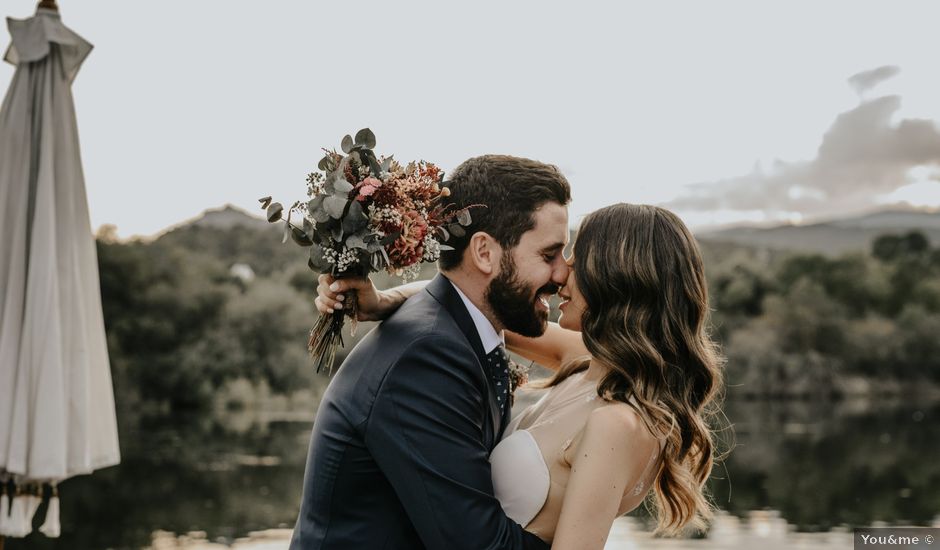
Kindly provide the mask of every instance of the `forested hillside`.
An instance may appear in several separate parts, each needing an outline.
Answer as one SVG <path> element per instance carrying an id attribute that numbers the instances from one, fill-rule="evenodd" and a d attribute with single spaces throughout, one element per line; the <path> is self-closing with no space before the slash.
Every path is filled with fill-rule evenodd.
<path id="1" fill-rule="evenodd" d="M 305 349 L 308 332 L 314 321 L 315 274 L 306 267 L 305 253 L 291 243 L 282 244 L 278 227 L 259 225 L 254 219 L 243 224 L 190 223 L 176 228 L 151 241 L 120 242 L 104 232 L 99 235 L 98 248 L 103 304 L 119 404 L 163 411 L 206 407 L 221 402 L 243 402 L 270 395 L 319 394 L 328 378 L 312 373 Z M 729 395 L 830 396 L 857 393 L 901 392 L 908 388 L 931 388 L 940 380 L 940 251 L 917 231 L 878 237 L 870 251 L 833 256 L 764 250 L 725 243 L 703 242 L 713 308 L 713 328 L 728 358 Z M 393 277 L 381 276 L 375 280 L 380 287 L 396 283 Z M 362 325 L 355 338 L 347 338 L 347 348 L 370 328 Z M 432 277 L 435 266 L 427 265 L 423 276 Z"/>

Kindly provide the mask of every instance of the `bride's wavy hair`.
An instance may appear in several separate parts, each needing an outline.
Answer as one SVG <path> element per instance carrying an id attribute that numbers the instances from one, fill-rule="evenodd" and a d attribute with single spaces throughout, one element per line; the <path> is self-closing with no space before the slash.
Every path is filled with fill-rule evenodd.
<path id="1" fill-rule="evenodd" d="M 723 361 L 707 330 L 708 300 L 703 262 L 696 241 L 683 222 L 672 212 L 653 206 L 620 203 L 597 210 L 583 220 L 574 247 L 574 278 L 587 305 L 581 319 L 583 341 L 593 358 L 611 369 L 599 384 L 598 394 L 605 399 L 621 401 L 636 409 L 652 433 L 664 442 L 660 468 L 655 480 L 653 497 L 648 501 L 657 520 L 657 533 L 674 534 L 689 526 L 703 531 L 714 512 L 704 488 L 715 459 L 715 444 L 709 422 L 717 414 L 722 382 Z M 564 367 L 547 385 L 555 385 L 586 366 L 583 362 Z"/>

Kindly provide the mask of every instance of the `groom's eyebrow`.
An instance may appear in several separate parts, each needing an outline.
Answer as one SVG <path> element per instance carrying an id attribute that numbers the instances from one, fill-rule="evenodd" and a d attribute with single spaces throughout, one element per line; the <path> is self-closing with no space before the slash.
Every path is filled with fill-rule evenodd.
<path id="1" fill-rule="evenodd" d="M 563 242 L 557 242 L 547 246 L 541 249 L 540 253 L 545 255 L 554 254 L 561 250 L 565 246 Z"/>

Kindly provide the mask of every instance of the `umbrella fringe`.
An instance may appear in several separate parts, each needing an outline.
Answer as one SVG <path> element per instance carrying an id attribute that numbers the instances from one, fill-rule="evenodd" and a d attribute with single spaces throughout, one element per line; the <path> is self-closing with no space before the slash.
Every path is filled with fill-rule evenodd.
<path id="1" fill-rule="evenodd" d="M 25 499 L 22 495 L 15 495 L 12 500 L 10 507 L 10 513 L 7 524 L 7 531 L 6 535 L 11 537 L 20 538 L 27 536 L 28 532 L 24 532 L 26 528 L 25 525 L 26 514 Z"/>
<path id="2" fill-rule="evenodd" d="M 33 531 L 33 519 L 42 501 L 42 497 L 32 494 L 25 494 L 20 497 L 22 501 L 22 519 L 20 525 L 20 529 L 21 537 L 25 537 Z"/>
<path id="3" fill-rule="evenodd" d="M 22 538 L 28 535 L 31 530 L 31 519 L 28 515 L 28 506 L 27 497 L 23 495 L 15 495 L 10 506 L 10 516 L 8 524 L 8 536 L 18 538 Z"/>
<path id="4" fill-rule="evenodd" d="M 10 510 L 9 501 L 10 499 L 7 494 L 6 483 L 0 483 L 0 537 L 7 536 L 8 534 L 9 514 Z"/>
<path id="5" fill-rule="evenodd" d="M 44 499 L 45 486 L 37 483 L 19 485 L 14 481 L 0 483 L 0 537 L 23 538 L 29 535 L 33 530 L 33 520 Z M 56 538 L 60 536 L 59 505 L 57 485 L 51 482 L 45 520 L 39 530 L 49 538 Z"/>
<path id="6" fill-rule="evenodd" d="M 56 484 L 51 484 L 52 491 L 49 499 L 44 522 L 40 527 L 39 531 L 49 538 L 58 538 L 61 533 L 61 529 L 59 515 L 59 498 Z"/>

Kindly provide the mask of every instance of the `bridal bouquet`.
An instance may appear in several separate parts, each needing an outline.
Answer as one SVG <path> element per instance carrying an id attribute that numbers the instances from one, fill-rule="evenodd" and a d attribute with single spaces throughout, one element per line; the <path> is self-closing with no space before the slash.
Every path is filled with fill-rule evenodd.
<path id="1" fill-rule="evenodd" d="M 300 246 L 309 248 L 308 266 L 318 273 L 330 273 L 334 278 L 361 277 L 382 270 L 400 276 L 406 281 L 417 277 L 422 262 L 435 262 L 442 251 L 452 249 L 445 244 L 451 234 L 460 237 L 471 220 L 468 208 L 457 209 L 443 201 L 450 193 L 443 183 L 443 172 L 434 164 L 423 161 L 401 165 L 390 156 L 378 158 L 373 151 L 377 140 L 369 129 L 362 129 L 353 137 L 346 135 L 341 142 L 341 153 L 324 149 L 325 155 L 318 164 L 319 171 L 307 176 L 307 200 L 295 202 L 284 217 L 284 207 L 267 196 L 260 201 L 270 223 L 285 223 L 284 243 L 290 238 Z M 308 345 L 318 372 L 324 367 L 331 373 L 337 347 L 343 345 L 341 332 L 346 314 L 356 318 L 356 300 L 353 294 L 344 301 L 345 309 L 320 316 L 311 332 Z"/>

